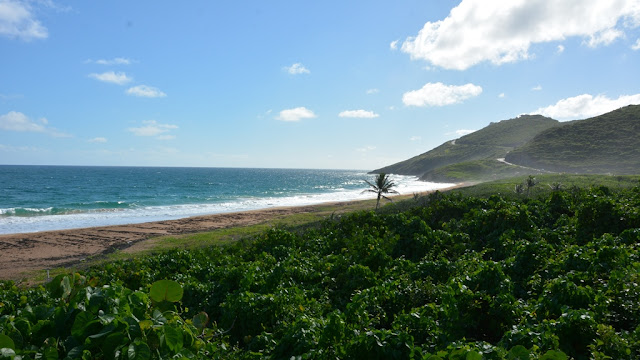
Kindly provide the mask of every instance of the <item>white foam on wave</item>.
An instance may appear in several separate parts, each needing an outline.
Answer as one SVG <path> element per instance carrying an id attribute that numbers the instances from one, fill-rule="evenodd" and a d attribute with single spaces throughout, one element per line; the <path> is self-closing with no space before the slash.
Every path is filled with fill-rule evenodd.
<path id="1" fill-rule="evenodd" d="M 99 209 L 88 212 L 59 215 L 49 215 L 25 217 L 6 217 L 0 218 L 0 234 L 26 233 L 33 232 L 102 226 L 132 224 L 155 221 L 171 220 L 200 215 L 223 213 L 289 206 L 302 206 L 330 202 L 357 200 L 375 198 L 375 194 L 362 191 L 367 189 L 363 187 L 358 189 L 280 197 L 263 197 L 241 198 L 231 201 L 219 203 L 174 205 L 166 206 L 153 206 L 134 208 L 108 209 Z M 446 188 L 455 185 L 450 184 L 419 181 L 416 177 L 402 176 L 392 176 L 397 185 L 394 190 L 406 195 L 421 192 Z"/>

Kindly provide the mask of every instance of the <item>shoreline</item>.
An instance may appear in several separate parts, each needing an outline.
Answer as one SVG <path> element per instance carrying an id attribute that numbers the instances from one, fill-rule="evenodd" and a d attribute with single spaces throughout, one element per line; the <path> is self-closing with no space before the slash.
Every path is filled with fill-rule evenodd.
<path id="1" fill-rule="evenodd" d="M 376 199 L 331 202 L 302 206 L 276 207 L 262 209 L 188 217 L 174 220 L 157 221 L 123 225 L 115 225 L 74 229 L 0 235 L 0 280 L 17 280 L 27 277 L 34 277 L 34 272 L 82 264 L 88 258 L 108 254 L 118 250 L 137 249 L 129 252 L 134 254 L 145 250 L 144 243 L 154 238 L 200 233 L 231 228 L 248 226 L 272 222 L 291 215 L 319 212 L 330 205 L 339 209 L 334 212 L 340 213 L 358 210 L 356 206 Z M 446 191 L 465 186 L 464 182 L 447 188 L 419 193 L 426 194 L 437 191 Z M 393 198 L 408 198 L 410 195 L 397 195 Z"/>

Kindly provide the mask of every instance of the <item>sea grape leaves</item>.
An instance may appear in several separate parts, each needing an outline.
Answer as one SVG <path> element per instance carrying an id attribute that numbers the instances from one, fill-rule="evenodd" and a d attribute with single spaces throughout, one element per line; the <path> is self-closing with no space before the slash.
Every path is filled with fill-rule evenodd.
<path id="1" fill-rule="evenodd" d="M 10 349 L 15 350 L 15 345 L 13 340 L 8 336 L 4 334 L 0 333 L 0 349 L 2 348 L 6 348 Z"/>
<path id="2" fill-rule="evenodd" d="M 150 296 L 153 301 L 160 302 L 164 301 L 173 302 L 177 302 L 181 300 L 183 296 L 183 291 L 182 286 L 178 283 L 174 281 L 170 280 L 159 280 L 152 284 L 150 292 Z"/>

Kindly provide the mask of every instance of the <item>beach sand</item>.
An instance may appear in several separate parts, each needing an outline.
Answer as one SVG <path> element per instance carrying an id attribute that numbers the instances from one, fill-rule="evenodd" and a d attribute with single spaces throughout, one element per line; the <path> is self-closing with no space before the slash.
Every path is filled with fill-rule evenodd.
<path id="1" fill-rule="evenodd" d="M 285 207 L 192 217 L 182 219 L 123 225 L 30 233 L 0 235 L 0 280 L 17 280 L 27 277 L 32 277 L 39 271 L 45 273 L 47 269 L 78 265 L 90 257 L 108 254 L 116 250 L 135 252 L 151 248 L 152 237 L 168 236 L 211 231 L 219 229 L 254 225 L 290 215 L 315 212 L 321 206 L 332 205 L 338 208 L 337 213 L 350 210 L 350 206 L 359 201 L 351 201 L 295 207 Z M 461 184 L 451 188 L 465 186 Z"/>

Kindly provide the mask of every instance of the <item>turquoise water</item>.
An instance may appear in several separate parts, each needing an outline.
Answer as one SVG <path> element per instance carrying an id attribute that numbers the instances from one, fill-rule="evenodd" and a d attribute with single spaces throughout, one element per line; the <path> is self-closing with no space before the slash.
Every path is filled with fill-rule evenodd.
<path id="1" fill-rule="evenodd" d="M 198 215 L 258 209 L 279 206 L 292 206 L 370 198 L 371 194 L 361 194 L 367 187 L 364 180 L 373 178 L 364 171 L 335 170 L 205 168 L 115 167 L 31 166 L 0 166 L 0 234 L 29 232 L 134 223 L 182 218 Z M 416 177 L 394 176 L 398 191 L 405 194 L 439 188 L 450 185 L 417 181 Z"/>

